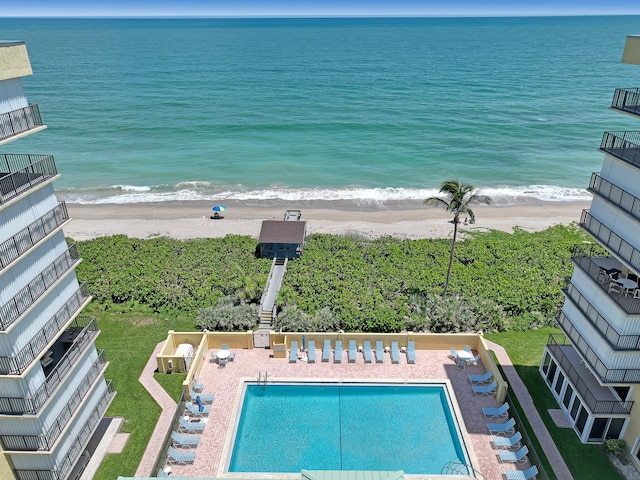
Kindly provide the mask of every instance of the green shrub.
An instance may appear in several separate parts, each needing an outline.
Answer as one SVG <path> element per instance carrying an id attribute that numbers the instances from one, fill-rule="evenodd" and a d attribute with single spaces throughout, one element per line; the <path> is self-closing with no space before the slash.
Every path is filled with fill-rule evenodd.
<path id="1" fill-rule="evenodd" d="M 604 447 L 607 452 L 614 456 L 619 457 L 623 453 L 625 446 L 625 441 L 622 439 L 607 439 L 604 443 Z"/>

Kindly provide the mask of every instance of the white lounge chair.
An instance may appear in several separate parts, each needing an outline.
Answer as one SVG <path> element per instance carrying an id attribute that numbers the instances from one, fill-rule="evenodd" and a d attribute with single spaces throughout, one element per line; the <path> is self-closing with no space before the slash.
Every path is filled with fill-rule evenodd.
<path id="1" fill-rule="evenodd" d="M 495 396 L 496 392 L 497 384 L 495 380 L 491 384 L 487 385 L 472 385 L 473 390 L 475 395 L 484 396 Z"/>
<path id="2" fill-rule="evenodd" d="M 496 448 L 501 449 L 511 449 L 519 447 L 522 439 L 522 436 L 520 432 L 516 431 L 511 437 L 502 437 L 496 436 L 492 437 L 492 441 Z"/>
<path id="3" fill-rule="evenodd" d="M 489 423 L 488 426 L 489 433 L 493 435 L 512 435 L 515 431 L 515 420 L 511 417 L 507 422 L 499 424 L 493 423 Z"/>
<path id="4" fill-rule="evenodd" d="M 483 407 L 483 413 L 486 418 L 501 418 L 506 419 L 509 415 L 508 411 L 509 409 L 509 405 L 506 401 L 501 406 L 496 408 L 490 407 Z"/>
<path id="5" fill-rule="evenodd" d="M 348 357 L 348 363 L 354 363 L 356 362 L 357 354 L 356 341 L 354 340 L 350 340 L 349 342 Z"/>
<path id="6" fill-rule="evenodd" d="M 196 435 L 182 435 L 174 430 L 171 435 L 172 441 L 173 446 L 179 448 L 193 448 L 197 447 L 198 443 L 199 443 L 200 437 Z"/>
<path id="7" fill-rule="evenodd" d="M 192 402 L 196 403 L 198 402 L 197 398 L 200 397 L 200 402 L 204 404 L 209 404 L 213 403 L 215 395 L 213 394 L 208 394 L 198 393 L 191 390 L 190 393 L 190 398 Z"/>
<path id="8" fill-rule="evenodd" d="M 194 417 L 203 417 L 209 415 L 211 406 L 209 405 L 203 405 L 199 406 L 196 404 L 189 402 L 185 402 L 185 414 Z"/>
<path id="9" fill-rule="evenodd" d="M 499 461 L 502 463 L 514 463 L 523 464 L 528 461 L 527 457 L 528 453 L 528 447 L 525 445 L 518 450 L 514 452 L 510 451 L 499 451 Z"/>
<path id="10" fill-rule="evenodd" d="M 524 470 L 506 470 L 505 475 L 507 480 L 533 480 L 539 474 L 537 467 L 534 465 Z"/>
<path id="11" fill-rule="evenodd" d="M 493 371 L 490 370 L 485 373 L 480 375 L 476 374 L 472 374 L 468 375 L 470 382 L 475 385 L 488 383 L 492 381 L 493 377 Z"/>
<path id="12" fill-rule="evenodd" d="M 196 451 L 189 451 L 177 450 L 173 447 L 169 447 L 167 455 L 167 463 L 170 465 L 186 465 L 194 462 L 196 453 Z"/>
<path id="13" fill-rule="evenodd" d="M 413 341 L 409 341 L 408 344 L 406 353 L 407 357 L 407 363 L 410 364 L 415 364 L 416 362 L 415 342 Z"/>
<path id="14" fill-rule="evenodd" d="M 188 420 L 183 417 L 181 417 L 179 421 L 179 425 L 181 433 L 202 433 L 206 424 L 205 421 L 199 422 L 193 422 Z"/>

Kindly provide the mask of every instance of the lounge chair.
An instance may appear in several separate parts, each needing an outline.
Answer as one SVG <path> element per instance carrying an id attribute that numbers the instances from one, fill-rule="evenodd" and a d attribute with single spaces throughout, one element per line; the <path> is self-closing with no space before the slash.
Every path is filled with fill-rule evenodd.
<path id="1" fill-rule="evenodd" d="M 196 453 L 196 451 L 189 451 L 177 450 L 173 447 L 169 447 L 167 457 L 167 464 L 172 465 L 186 465 L 194 462 Z"/>
<path id="2" fill-rule="evenodd" d="M 376 359 L 376 363 L 384 363 L 384 353 L 383 342 L 381 341 L 376 341 L 376 348 L 375 353 Z"/>
<path id="3" fill-rule="evenodd" d="M 458 358 L 458 354 L 456 349 L 453 347 L 450 348 L 450 353 L 449 358 L 456 360 Z"/>
<path id="4" fill-rule="evenodd" d="M 470 382 L 475 385 L 488 383 L 492 381 L 493 377 L 493 371 L 490 370 L 485 373 L 480 375 L 476 374 L 472 374 L 468 375 Z"/>
<path id="5" fill-rule="evenodd" d="M 492 437 L 492 441 L 497 449 L 511 449 L 519 447 L 522 439 L 522 436 L 520 432 L 516 431 L 511 437 L 502 437 L 496 436 Z"/>
<path id="6" fill-rule="evenodd" d="M 515 431 L 515 420 L 511 417 L 507 422 L 498 424 L 494 423 L 489 423 L 488 426 L 489 433 L 493 435 L 503 435 L 505 436 L 513 434 Z"/>
<path id="7" fill-rule="evenodd" d="M 501 418 L 506 419 L 509 415 L 508 411 L 509 409 L 509 405 L 506 401 L 502 406 L 496 408 L 490 407 L 483 407 L 483 413 L 486 418 Z"/>
<path id="8" fill-rule="evenodd" d="M 316 354 L 315 341 L 313 340 L 309 340 L 308 345 L 308 351 L 307 355 L 308 359 L 308 363 L 315 363 L 316 361 Z"/>
<path id="9" fill-rule="evenodd" d="M 406 353 L 407 357 L 407 363 L 410 364 L 415 364 L 416 360 L 415 344 L 414 341 L 409 341 L 408 344 Z"/>
<path id="10" fill-rule="evenodd" d="M 192 383 L 193 391 L 197 392 L 201 392 L 204 388 L 204 384 L 203 383 L 199 383 L 195 381 Z"/>
<path id="11" fill-rule="evenodd" d="M 189 421 L 183 417 L 180 417 L 179 422 L 180 431 L 183 433 L 202 433 L 206 424 L 205 422 L 195 422 Z"/>
<path id="12" fill-rule="evenodd" d="M 499 461 L 502 463 L 512 463 L 523 464 L 527 462 L 528 449 L 529 448 L 525 445 L 515 452 L 511 451 L 499 451 Z"/>
<path id="13" fill-rule="evenodd" d="M 331 344 L 330 340 L 324 340 L 324 344 L 322 354 L 322 362 L 329 362 L 331 354 Z"/>
<path id="14" fill-rule="evenodd" d="M 473 390 L 475 395 L 486 396 L 495 396 L 496 392 L 497 384 L 495 380 L 491 384 L 487 385 L 472 385 Z"/>
<path id="15" fill-rule="evenodd" d="M 343 349 L 341 340 L 336 340 L 334 354 L 334 363 L 341 363 L 342 359 Z"/>
<path id="16" fill-rule="evenodd" d="M 538 468 L 534 465 L 525 470 L 506 470 L 505 475 L 507 480 L 533 480 L 538 474 Z"/>
<path id="17" fill-rule="evenodd" d="M 215 395 L 213 394 L 209 394 L 197 393 L 191 390 L 190 393 L 190 397 L 192 402 L 197 403 L 199 403 L 198 402 L 197 398 L 200 397 L 200 402 L 204 404 L 209 404 L 213 403 Z"/>
<path id="18" fill-rule="evenodd" d="M 160 469 L 158 472 L 157 477 L 160 478 L 168 478 L 170 475 L 164 469 Z"/>
<path id="19" fill-rule="evenodd" d="M 397 341 L 392 341 L 391 346 L 391 360 L 393 364 L 397 364 L 400 363 L 400 354 L 399 350 L 398 343 Z"/>
<path id="20" fill-rule="evenodd" d="M 372 356 L 371 345 L 370 341 L 364 341 L 363 354 L 364 359 L 364 363 L 372 363 Z"/>
<path id="21" fill-rule="evenodd" d="M 196 435 L 182 435 L 174 430 L 171 435 L 172 441 L 172 446 L 179 448 L 196 448 L 199 442 L 200 437 Z"/>
<path id="22" fill-rule="evenodd" d="M 350 340 L 349 342 L 348 355 L 348 363 L 355 363 L 357 358 L 357 352 L 356 341 L 354 340 Z"/>
<path id="23" fill-rule="evenodd" d="M 185 402 L 185 414 L 195 417 L 200 417 L 209 416 L 211 405 L 201 405 L 199 406 L 190 402 Z"/>
<path id="24" fill-rule="evenodd" d="M 291 341 L 289 359 L 289 363 L 296 363 L 296 362 L 298 358 L 298 342 L 296 341 Z"/>

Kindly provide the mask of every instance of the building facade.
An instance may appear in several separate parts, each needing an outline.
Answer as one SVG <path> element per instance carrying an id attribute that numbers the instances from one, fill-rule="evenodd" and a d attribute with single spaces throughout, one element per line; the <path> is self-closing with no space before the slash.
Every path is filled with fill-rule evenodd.
<path id="1" fill-rule="evenodd" d="M 69 220 L 64 202 L 57 201 L 53 183 L 59 176 L 53 156 L 40 154 L 6 153 L 7 145 L 19 145 L 19 139 L 45 129 L 37 105 L 27 102 L 21 78 L 32 74 L 25 42 L 0 42 L 0 449 L 0 478 L 27 480 L 64 480 L 75 478 L 88 462 L 87 444 L 116 393 L 103 376 L 107 365 L 104 352 L 97 350 L 94 343 L 99 331 L 94 317 L 81 316 L 81 311 L 90 300 L 86 285 L 79 283 L 74 270 L 80 261 L 76 247 L 67 243 L 62 229 Z"/>
<path id="2" fill-rule="evenodd" d="M 572 276 L 564 285 L 565 302 L 555 318 L 564 335 L 550 337 L 540 364 L 540 372 L 583 443 L 601 443 L 610 438 L 624 439 L 630 448 L 637 466 L 640 443 L 640 409 L 635 404 L 640 398 L 640 290 L 638 283 L 640 272 L 640 132 L 636 131 L 604 132 L 599 151 L 605 155 L 601 170 L 592 174 L 588 189 L 594 195 L 590 207 L 581 214 L 580 225 L 593 239 L 593 244 L 573 247 L 572 258 L 575 268 Z M 615 89 L 611 110 L 640 118 L 640 89 Z M 640 65 L 640 37 L 631 36 L 627 38 L 622 62 Z"/>

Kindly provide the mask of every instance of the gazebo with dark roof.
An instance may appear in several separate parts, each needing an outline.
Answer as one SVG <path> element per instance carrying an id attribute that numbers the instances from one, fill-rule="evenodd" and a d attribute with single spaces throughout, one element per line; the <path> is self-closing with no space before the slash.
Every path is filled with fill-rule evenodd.
<path id="1" fill-rule="evenodd" d="M 306 229 L 306 221 L 288 221 L 266 220 L 262 222 L 259 240 L 259 249 L 261 258 L 298 258 L 302 255 L 304 244 Z"/>

